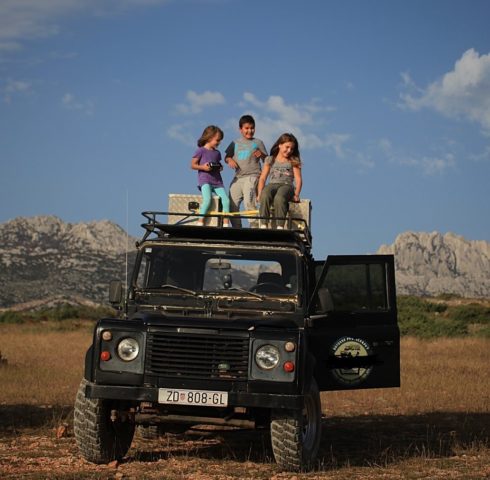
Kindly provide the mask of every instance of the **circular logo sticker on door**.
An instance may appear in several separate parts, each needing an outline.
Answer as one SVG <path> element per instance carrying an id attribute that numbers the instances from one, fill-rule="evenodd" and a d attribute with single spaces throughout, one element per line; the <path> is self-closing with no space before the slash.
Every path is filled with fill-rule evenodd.
<path id="1" fill-rule="evenodd" d="M 373 366 L 362 366 L 356 365 L 355 359 L 361 357 L 366 357 L 372 354 L 372 350 L 369 344 L 362 339 L 349 337 L 342 337 L 334 343 L 331 349 L 333 354 L 338 360 L 340 364 L 345 363 L 345 368 L 343 365 L 339 368 L 334 368 L 332 372 L 337 381 L 345 385 L 354 386 L 360 384 L 365 381 L 372 371 Z"/>

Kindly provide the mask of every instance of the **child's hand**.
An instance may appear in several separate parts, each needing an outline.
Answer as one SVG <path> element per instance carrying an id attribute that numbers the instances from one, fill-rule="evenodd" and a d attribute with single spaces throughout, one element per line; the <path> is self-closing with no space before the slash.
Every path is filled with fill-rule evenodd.
<path id="1" fill-rule="evenodd" d="M 235 170 L 238 170 L 239 167 L 238 164 L 233 158 L 229 157 L 226 162 L 228 166 Z"/>
<path id="2" fill-rule="evenodd" d="M 300 202 L 300 196 L 296 194 L 293 197 L 293 201 L 296 203 Z"/>
<path id="3" fill-rule="evenodd" d="M 253 156 L 256 158 L 260 158 L 259 159 L 263 157 L 263 155 L 264 155 L 262 151 L 258 149 L 257 149 L 253 152 Z"/>
<path id="4" fill-rule="evenodd" d="M 206 164 L 202 166 L 202 168 L 203 170 L 208 172 L 212 170 L 211 164 L 207 163 Z"/>

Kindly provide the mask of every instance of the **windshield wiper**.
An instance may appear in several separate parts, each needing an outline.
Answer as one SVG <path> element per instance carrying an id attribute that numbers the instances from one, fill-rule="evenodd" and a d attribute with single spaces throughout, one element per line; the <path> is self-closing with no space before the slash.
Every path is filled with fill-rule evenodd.
<path id="1" fill-rule="evenodd" d="M 265 297 L 255 292 L 252 292 L 248 290 L 238 287 L 231 287 L 225 290 L 226 291 L 238 291 L 244 293 L 246 293 L 257 298 L 258 298 L 263 301 Z"/>
<path id="2" fill-rule="evenodd" d="M 196 296 L 197 294 L 198 293 L 192 290 L 181 287 L 175 285 L 169 284 L 164 284 L 159 287 L 160 288 L 169 288 L 177 290 L 183 292 Z"/>

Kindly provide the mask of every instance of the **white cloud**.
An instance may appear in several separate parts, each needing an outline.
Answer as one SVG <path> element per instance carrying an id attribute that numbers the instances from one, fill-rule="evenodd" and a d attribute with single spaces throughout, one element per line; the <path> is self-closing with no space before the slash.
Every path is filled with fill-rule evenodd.
<path id="1" fill-rule="evenodd" d="M 392 143 L 389 139 L 385 138 L 383 138 L 378 141 L 378 146 L 381 151 L 386 155 L 392 155 L 393 147 L 392 148 Z"/>
<path id="2" fill-rule="evenodd" d="M 0 0 L 0 51 L 11 52 L 20 49 L 24 41 L 56 35 L 61 29 L 59 22 L 65 16 L 85 14 L 97 15 L 102 14 L 115 14 L 125 9 L 150 6 L 160 4 L 168 3 L 169 0 Z"/>
<path id="3" fill-rule="evenodd" d="M 14 52 L 20 50 L 21 48 L 20 44 L 16 42 L 10 41 L 2 41 L 4 42 L 0 42 L 0 52 Z"/>
<path id="4" fill-rule="evenodd" d="M 424 155 L 416 156 L 399 151 L 393 146 L 391 141 L 386 138 L 382 138 L 377 142 L 376 146 L 381 155 L 391 163 L 397 164 L 403 166 L 417 169 L 426 175 L 430 175 L 441 174 L 452 168 L 454 168 L 456 164 L 456 159 L 455 154 L 449 151 L 440 153 L 433 155 Z"/>
<path id="5" fill-rule="evenodd" d="M 482 152 L 476 154 L 472 154 L 469 156 L 470 160 L 477 162 L 485 162 L 490 161 L 490 146 L 486 146 Z"/>
<path id="6" fill-rule="evenodd" d="M 455 166 L 455 158 L 453 154 L 448 153 L 443 156 L 437 157 L 422 157 L 420 161 L 420 165 L 421 165 L 425 174 L 430 175 L 435 174 L 442 173 L 446 170 Z"/>
<path id="7" fill-rule="evenodd" d="M 192 125 L 186 124 L 177 124 L 179 125 L 174 125 L 170 127 L 167 131 L 168 136 L 186 145 L 191 146 L 196 146 L 197 138 L 194 138 L 190 133 L 191 128 L 192 130 Z"/>
<path id="8" fill-rule="evenodd" d="M 293 105 L 287 104 L 281 96 L 275 95 L 270 96 L 267 100 L 263 102 L 257 99 L 255 95 L 249 92 L 244 92 L 243 97 L 244 101 L 270 114 L 274 114 L 283 122 L 296 125 L 307 125 L 313 123 L 313 114 L 318 111 L 318 107 L 315 103 L 303 104 L 305 105 L 297 104 Z"/>
<path id="9" fill-rule="evenodd" d="M 20 46 L 20 42 L 24 40 L 49 36 L 58 33 L 59 29 L 55 22 L 61 16 L 81 9 L 82 5 L 76 0 L 5 0 L 0 3 L 0 41 L 13 45 Z"/>
<path id="10" fill-rule="evenodd" d="M 329 131 L 327 114 L 333 112 L 335 108 L 328 105 L 324 105 L 320 99 L 314 98 L 302 103 L 290 103 L 279 95 L 272 95 L 263 100 L 251 92 L 244 92 L 240 101 L 236 104 L 240 109 L 237 115 L 219 124 L 226 130 L 237 131 L 238 116 L 248 113 L 254 117 L 257 127 L 257 137 L 263 140 L 269 150 L 279 136 L 286 132 L 292 132 L 298 139 L 301 151 L 308 150 L 324 150 L 322 156 L 340 159 L 354 164 L 362 170 L 373 167 L 374 163 L 369 155 L 355 150 L 350 144 L 352 140 L 352 135 L 348 133 L 342 133 Z M 186 94 L 187 103 L 177 105 L 177 110 L 182 113 L 199 113 L 204 107 L 224 103 L 224 98 L 215 92 L 205 92 L 201 94 L 191 91 Z M 166 131 L 170 137 L 187 145 L 194 145 L 197 140 L 187 133 L 197 125 L 188 123 L 173 126 Z"/>
<path id="11" fill-rule="evenodd" d="M 270 96 L 263 102 L 252 93 L 244 92 L 242 105 L 254 107 L 253 115 L 258 127 L 258 135 L 270 148 L 278 137 L 284 132 L 292 132 L 298 139 L 301 150 L 316 149 L 325 149 L 331 151 L 339 158 L 345 157 L 345 144 L 351 138 L 350 134 L 328 132 L 324 133 L 326 120 L 322 114 L 335 111 L 334 107 L 323 105 L 319 99 L 314 99 L 301 104 L 288 104 L 281 96 L 275 95 Z"/>
<path id="12" fill-rule="evenodd" d="M 205 108 L 225 104 L 225 98 L 220 92 L 216 92 L 206 91 L 200 94 L 191 90 L 187 92 L 186 97 L 187 103 L 177 104 L 177 112 L 185 114 L 192 114 L 199 113 Z"/>
<path id="13" fill-rule="evenodd" d="M 13 96 L 19 94 L 24 94 L 32 92 L 32 87 L 31 83 L 23 80 L 18 80 L 8 79 L 5 84 L 5 85 L 2 89 L 4 96 L 4 103 L 11 103 Z"/>
<path id="14" fill-rule="evenodd" d="M 81 111 L 89 115 L 93 114 L 94 110 L 94 105 L 92 101 L 80 101 L 76 96 L 71 93 L 65 93 L 61 100 L 63 107 L 70 110 L 74 110 Z"/>
<path id="15" fill-rule="evenodd" d="M 340 134 L 334 133 L 332 134 L 327 134 L 324 140 L 324 145 L 329 148 L 331 148 L 335 151 L 336 155 L 340 158 L 344 158 L 346 154 L 344 150 L 344 145 L 348 142 L 352 135 L 346 134 Z"/>
<path id="16" fill-rule="evenodd" d="M 407 88 L 418 90 L 416 94 L 405 93 L 401 94 L 402 106 L 415 111 L 424 108 L 432 109 L 452 118 L 464 118 L 480 124 L 485 134 L 490 135 L 490 54 L 481 55 L 473 49 L 468 49 L 456 63 L 453 70 L 447 73 L 443 77 L 429 85 L 424 89 L 418 89 L 408 74 L 402 74 L 402 78 Z"/>

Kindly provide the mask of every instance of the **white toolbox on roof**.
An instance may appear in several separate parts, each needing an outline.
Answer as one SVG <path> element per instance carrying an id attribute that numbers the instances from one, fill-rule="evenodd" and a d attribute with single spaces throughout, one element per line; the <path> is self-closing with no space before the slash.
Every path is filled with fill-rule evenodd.
<path id="1" fill-rule="evenodd" d="M 197 225 L 199 217 L 195 216 L 187 216 L 198 212 L 202 202 L 202 196 L 199 194 L 184 194 L 170 193 L 168 196 L 168 213 L 181 213 L 184 215 L 168 215 L 168 224 L 181 223 L 187 225 Z M 292 218 L 292 229 L 297 229 L 302 230 L 304 226 L 303 222 L 293 220 L 297 219 L 303 220 L 311 230 L 311 201 L 308 199 L 302 199 L 299 203 L 289 202 L 289 217 Z M 220 200 L 218 196 L 213 195 L 209 213 L 220 211 Z M 206 226 L 218 226 L 218 217 L 208 217 L 205 222 Z M 274 228 L 274 221 L 272 221 L 272 228 Z M 259 215 L 257 210 L 257 216 Z"/>

